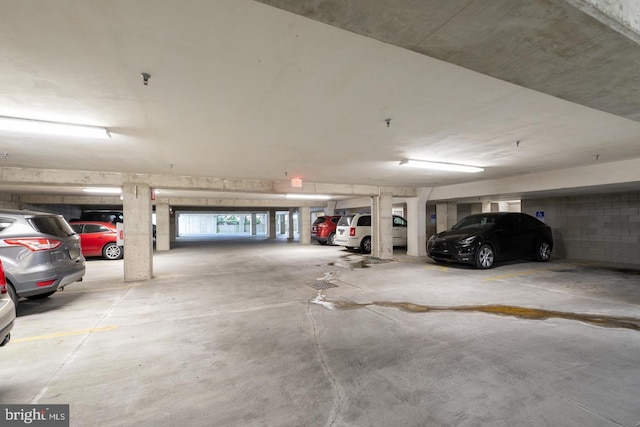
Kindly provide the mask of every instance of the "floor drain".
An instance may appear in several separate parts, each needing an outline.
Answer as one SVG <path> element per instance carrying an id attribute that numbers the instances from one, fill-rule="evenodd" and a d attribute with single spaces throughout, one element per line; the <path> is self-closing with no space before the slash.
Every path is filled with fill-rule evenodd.
<path id="1" fill-rule="evenodd" d="M 314 289 L 319 291 L 322 290 L 335 287 L 339 287 L 338 286 L 326 280 L 317 280 L 308 284 L 308 287 L 309 286 Z"/>

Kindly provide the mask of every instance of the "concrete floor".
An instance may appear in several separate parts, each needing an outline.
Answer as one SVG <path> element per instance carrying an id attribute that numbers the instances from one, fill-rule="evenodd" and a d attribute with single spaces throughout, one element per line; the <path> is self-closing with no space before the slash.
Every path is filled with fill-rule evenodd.
<path id="1" fill-rule="evenodd" d="M 540 312 L 522 311 L 524 318 L 478 312 L 475 306 L 496 304 L 568 312 L 640 318 L 640 270 L 562 260 L 543 264 L 528 262 L 504 264 L 487 272 L 456 265 L 438 265 L 425 258 L 412 258 L 397 249 L 395 262 L 376 263 L 350 270 L 334 265 L 357 256 L 336 247 L 248 239 L 236 241 L 178 243 L 171 252 L 154 254 L 154 280 L 146 282 L 122 283 L 122 261 L 89 260 L 85 282 L 71 286 L 46 300 L 21 302 L 12 342 L 0 350 L 0 403 L 70 403 L 72 426 L 246 426 L 638 426 L 640 422 L 640 320 L 626 319 L 625 327 L 605 327 L 565 318 L 538 319 Z M 424 306 L 447 306 L 451 310 L 426 312 Z M 316 288 L 335 283 L 318 300 Z"/>

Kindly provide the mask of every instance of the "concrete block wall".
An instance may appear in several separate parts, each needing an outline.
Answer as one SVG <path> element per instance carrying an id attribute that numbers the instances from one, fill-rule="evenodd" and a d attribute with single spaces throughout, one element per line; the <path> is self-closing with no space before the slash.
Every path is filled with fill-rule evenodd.
<path id="1" fill-rule="evenodd" d="M 566 258 L 640 265 L 640 192 L 624 192 L 618 193 L 522 200 L 522 212 L 534 215 L 539 211 L 544 211 L 545 221 L 553 230 L 554 238 L 554 250 L 551 258 Z"/>
<path id="2" fill-rule="evenodd" d="M 0 191 L 0 208 L 3 209 L 20 209 L 19 203 L 15 201 L 11 193 L 1 193 Z"/>
<path id="3" fill-rule="evenodd" d="M 77 206 L 71 205 L 60 205 L 56 204 L 46 205 L 30 205 L 24 205 L 23 208 L 33 211 L 53 213 L 62 215 L 67 221 L 74 219 L 78 219 L 82 213 L 82 209 Z"/>
<path id="4" fill-rule="evenodd" d="M 434 217 L 436 214 L 436 208 L 435 204 L 427 203 L 426 210 L 426 231 L 427 239 L 434 234 L 436 234 L 437 225 L 437 221 Z"/>

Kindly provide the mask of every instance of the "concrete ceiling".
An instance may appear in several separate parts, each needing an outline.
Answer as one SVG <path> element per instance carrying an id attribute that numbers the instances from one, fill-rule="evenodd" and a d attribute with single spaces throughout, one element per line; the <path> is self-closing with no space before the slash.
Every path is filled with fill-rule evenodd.
<path id="1" fill-rule="evenodd" d="M 81 1 L 0 0 L 0 115 L 103 126 L 112 131 L 111 141 L 0 134 L 0 166 L 13 167 L 269 180 L 282 180 L 297 176 L 311 182 L 414 187 L 443 186 L 481 180 L 494 180 L 640 158 L 640 45 L 565 1 L 379 0 L 328 1 L 226 0 Z M 421 171 L 398 166 L 406 158 L 470 164 L 487 168 L 481 175 Z M 142 85 L 141 72 L 152 74 L 148 86 Z"/>

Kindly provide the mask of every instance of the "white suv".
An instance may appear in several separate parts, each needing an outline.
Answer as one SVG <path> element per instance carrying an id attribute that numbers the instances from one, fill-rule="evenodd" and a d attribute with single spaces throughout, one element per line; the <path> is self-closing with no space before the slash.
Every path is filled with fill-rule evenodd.
<path id="1" fill-rule="evenodd" d="M 371 214 L 356 214 L 354 215 L 346 215 L 341 217 L 337 225 L 335 239 L 335 244 L 344 246 L 348 249 L 359 248 L 362 252 L 371 253 Z M 392 236 L 393 246 L 407 246 L 407 223 L 405 219 L 397 215 L 393 215 L 392 230 Z"/>

